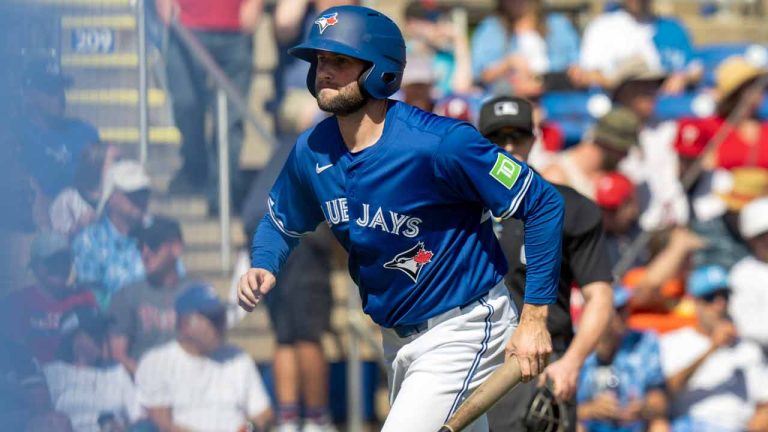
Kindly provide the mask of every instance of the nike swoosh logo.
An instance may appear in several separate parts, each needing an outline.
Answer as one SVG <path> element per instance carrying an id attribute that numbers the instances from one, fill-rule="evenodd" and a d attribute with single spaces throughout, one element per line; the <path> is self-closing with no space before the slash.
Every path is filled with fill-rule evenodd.
<path id="1" fill-rule="evenodd" d="M 330 168 L 334 165 L 333 163 L 326 165 L 322 166 L 322 167 L 317 164 L 316 162 L 316 173 L 319 174 L 326 170 Z"/>

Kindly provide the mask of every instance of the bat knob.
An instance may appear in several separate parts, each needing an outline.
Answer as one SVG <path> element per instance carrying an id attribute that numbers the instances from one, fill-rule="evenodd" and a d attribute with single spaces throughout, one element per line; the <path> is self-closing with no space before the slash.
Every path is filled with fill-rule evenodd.
<path id="1" fill-rule="evenodd" d="M 445 425 L 441 427 L 438 432 L 454 432 L 453 429 L 446 425 Z"/>

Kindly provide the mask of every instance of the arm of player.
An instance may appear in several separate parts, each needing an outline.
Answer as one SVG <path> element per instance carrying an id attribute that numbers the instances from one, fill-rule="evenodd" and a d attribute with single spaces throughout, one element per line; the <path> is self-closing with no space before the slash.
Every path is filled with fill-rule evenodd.
<path id="1" fill-rule="evenodd" d="M 297 150 L 301 143 L 297 143 L 288 158 L 269 195 L 268 202 L 268 211 L 256 230 L 251 247 L 251 267 L 240 279 L 238 290 L 240 306 L 247 311 L 251 312 L 259 302 L 262 296 L 268 293 L 276 284 L 276 277 L 293 248 L 297 247 L 300 237 L 314 230 L 323 219 L 323 215 L 298 162 Z"/>
<path id="2" fill-rule="evenodd" d="M 562 230 L 564 213 L 563 200 L 559 193 L 527 166 L 481 136 L 477 130 L 467 124 L 459 124 L 447 133 L 435 158 L 435 175 L 440 179 L 457 195 L 465 199 L 481 203 L 495 215 L 502 218 L 514 217 L 523 220 L 526 245 L 527 266 L 525 301 L 518 328 L 507 347 L 507 355 L 515 355 L 520 362 L 523 379 L 528 380 L 542 371 L 551 350 L 551 342 L 546 323 L 548 305 L 555 302 L 560 267 Z"/>

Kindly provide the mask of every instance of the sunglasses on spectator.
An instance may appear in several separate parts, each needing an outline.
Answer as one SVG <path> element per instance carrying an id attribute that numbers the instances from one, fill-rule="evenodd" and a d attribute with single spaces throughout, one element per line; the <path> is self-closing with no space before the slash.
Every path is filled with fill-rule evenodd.
<path id="1" fill-rule="evenodd" d="M 708 303 L 712 303 L 719 298 L 721 298 L 727 302 L 730 297 L 730 291 L 726 290 L 719 290 L 700 297 L 704 302 Z"/>
<path id="2" fill-rule="evenodd" d="M 529 133 L 517 130 L 513 130 L 511 131 L 500 131 L 487 135 L 487 139 L 495 144 L 499 146 L 504 146 L 511 142 L 512 143 L 518 143 L 523 140 L 532 138 L 532 135 Z"/>
<path id="3" fill-rule="evenodd" d="M 150 197 L 150 189 L 142 189 L 136 191 L 125 193 L 126 198 L 134 205 L 140 208 L 146 208 Z"/>

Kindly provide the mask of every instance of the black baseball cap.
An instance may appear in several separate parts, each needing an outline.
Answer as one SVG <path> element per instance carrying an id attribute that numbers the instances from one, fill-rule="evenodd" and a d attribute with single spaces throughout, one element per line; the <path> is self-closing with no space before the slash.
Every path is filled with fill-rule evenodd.
<path id="1" fill-rule="evenodd" d="M 43 60 L 35 60 L 26 65 L 24 72 L 24 82 L 25 86 L 43 91 L 49 93 L 61 90 L 68 88 L 72 85 L 73 81 L 71 77 L 64 75 L 59 66 L 52 62 Z"/>
<path id="2" fill-rule="evenodd" d="M 154 216 L 145 223 L 134 229 L 130 234 L 137 239 L 139 246 L 147 245 L 151 250 L 155 251 L 162 244 L 173 241 L 183 241 L 182 233 L 179 223 L 173 219 L 161 216 Z"/>
<path id="3" fill-rule="evenodd" d="M 485 136 L 492 134 L 502 128 L 509 127 L 533 136 L 534 134 L 533 111 L 533 105 L 527 100 L 523 98 L 512 96 L 498 96 L 490 99 L 483 103 L 480 110 L 478 125 L 479 131 Z"/>

